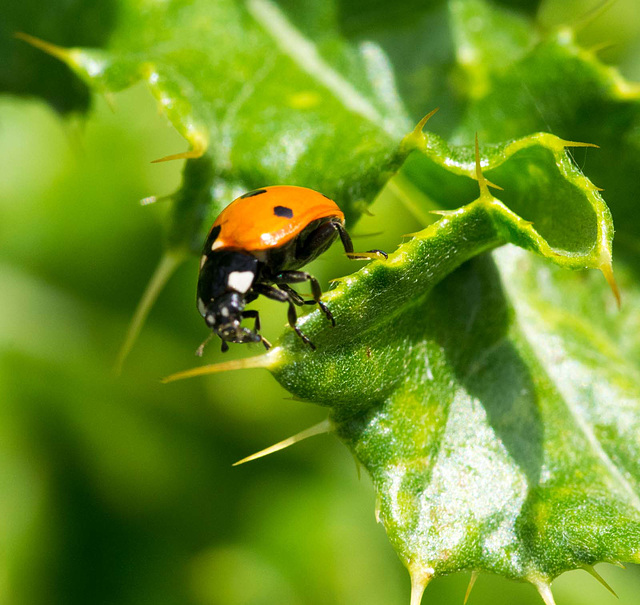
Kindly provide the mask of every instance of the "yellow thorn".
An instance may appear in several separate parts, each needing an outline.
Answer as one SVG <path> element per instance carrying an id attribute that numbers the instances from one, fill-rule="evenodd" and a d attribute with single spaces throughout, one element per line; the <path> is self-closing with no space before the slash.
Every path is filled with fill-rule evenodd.
<path id="1" fill-rule="evenodd" d="M 423 594 L 428 584 L 433 577 L 435 571 L 431 568 L 424 568 L 415 566 L 411 566 L 409 570 L 411 578 L 411 596 L 410 605 L 420 605 Z"/>
<path id="2" fill-rule="evenodd" d="M 618 46 L 618 43 L 611 41 L 604 41 L 606 42 L 601 42 L 590 47 L 586 50 L 591 53 L 595 55 L 605 50 Z"/>
<path id="3" fill-rule="evenodd" d="M 473 571 L 467 588 L 463 603 L 463 605 L 467 605 L 468 600 L 475 583 L 479 575 L 479 571 Z"/>
<path id="4" fill-rule="evenodd" d="M 555 601 L 549 584 L 541 581 L 534 584 L 538 591 L 545 604 L 546 605 L 555 605 Z"/>
<path id="5" fill-rule="evenodd" d="M 13 33 L 15 38 L 23 40 L 32 46 L 39 49 L 48 54 L 65 62 L 70 61 L 70 51 L 66 49 L 25 33 L 21 32 Z"/>
<path id="6" fill-rule="evenodd" d="M 589 11 L 588 11 L 574 22 L 572 29 L 577 32 L 585 28 L 598 18 L 602 14 L 608 10 L 617 0 L 605 0 Z"/>
<path id="7" fill-rule="evenodd" d="M 377 524 L 381 524 L 381 499 L 379 495 L 376 496 L 374 511 L 374 516 Z"/>
<path id="8" fill-rule="evenodd" d="M 118 353 L 115 364 L 115 374 L 120 375 L 124 363 L 134 344 L 151 309 L 159 294 L 177 268 L 187 257 L 186 253 L 175 251 L 166 251 L 162 256 L 141 298 L 131 319 L 122 345 Z"/>
<path id="9" fill-rule="evenodd" d="M 416 136 L 422 134 L 424 128 L 429 119 L 438 112 L 440 108 L 437 107 L 423 117 L 416 126 L 413 131 L 413 134 Z"/>
<path id="10" fill-rule="evenodd" d="M 400 150 L 408 152 L 414 149 L 423 148 L 426 143 L 426 138 L 423 132 L 424 127 L 428 121 L 439 109 L 439 107 L 437 107 L 421 119 L 413 130 L 413 131 L 404 137 L 400 145 Z"/>
<path id="11" fill-rule="evenodd" d="M 221 363 L 201 366 L 173 374 L 162 379 L 161 382 L 165 384 L 183 379 L 210 374 L 242 369 L 263 368 L 267 368 L 273 365 L 277 358 L 277 354 L 280 352 L 280 348 L 273 348 L 269 353 L 244 359 L 239 359 Z"/>
<path id="12" fill-rule="evenodd" d="M 113 93 L 109 91 L 105 91 L 104 93 L 103 91 L 103 97 L 108 106 L 112 113 L 116 113 L 117 107 L 115 97 Z"/>
<path id="13" fill-rule="evenodd" d="M 563 147 L 583 147 L 600 148 L 600 146 L 596 144 L 591 143 L 581 142 L 562 140 L 562 143 Z"/>
<path id="14" fill-rule="evenodd" d="M 141 206 L 145 206 L 153 204 L 159 202 L 165 202 L 173 200 L 175 196 L 174 194 L 168 194 L 160 196 L 149 196 L 141 199 L 139 202 Z"/>
<path id="15" fill-rule="evenodd" d="M 492 197 L 487 187 L 490 186 L 499 190 L 503 190 L 503 188 L 486 179 L 482 171 L 480 159 L 478 136 L 476 132 L 475 141 L 475 150 L 476 172 L 476 178 L 479 184 L 480 190 L 480 197 Z"/>
<path id="16" fill-rule="evenodd" d="M 255 460 L 284 449 L 294 444 L 313 436 L 330 432 L 333 430 L 330 420 L 326 419 L 321 422 L 286 439 L 236 462 L 231 466 L 238 466 L 247 462 Z"/>
<path id="17" fill-rule="evenodd" d="M 586 571 L 602 584 L 611 594 L 617 598 L 619 598 L 615 591 L 612 588 L 602 577 L 595 569 L 592 565 L 584 565 L 583 568 Z"/>
<path id="18" fill-rule="evenodd" d="M 361 470 L 362 466 L 361 463 L 355 454 L 356 453 L 352 453 L 353 458 L 355 464 L 357 477 L 360 482 L 361 479 Z"/>
<path id="19" fill-rule="evenodd" d="M 478 135 L 476 131 L 475 140 L 475 155 L 476 175 L 476 179 L 478 183 L 480 191 L 480 197 L 491 197 L 490 193 L 488 190 L 486 180 L 484 176 L 482 171 L 480 158 L 479 147 Z"/>
<path id="20" fill-rule="evenodd" d="M 599 267 L 610 287 L 616 300 L 617 305 L 620 310 L 622 304 L 620 291 L 614 276 L 612 264 L 611 260 L 608 258 L 603 261 Z"/>
<path id="21" fill-rule="evenodd" d="M 204 153 L 205 149 L 202 147 L 198 147 L 187 151 L 162 157 L 158 159 L 152 161 L 151 163 L 158 163 L 175 160 L 186 159 L 193 159 L 201 157 Z"/>

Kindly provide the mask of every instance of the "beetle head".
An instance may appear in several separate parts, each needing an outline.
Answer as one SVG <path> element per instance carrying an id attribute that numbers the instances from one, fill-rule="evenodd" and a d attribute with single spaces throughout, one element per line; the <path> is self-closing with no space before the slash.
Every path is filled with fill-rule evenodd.
<path id="1" fill-rule="evenodd" d="M 224 341 L 237 343 L 260 342 L 261 340 L 259 335 L 241 325 L 242 319 L 242 315 L 245 305 L 245 301 L 243 295 L 237 292 L 228 292 L 213 300 L 208 304 L 204 310 L 203 316 L 207 325 Z"/>

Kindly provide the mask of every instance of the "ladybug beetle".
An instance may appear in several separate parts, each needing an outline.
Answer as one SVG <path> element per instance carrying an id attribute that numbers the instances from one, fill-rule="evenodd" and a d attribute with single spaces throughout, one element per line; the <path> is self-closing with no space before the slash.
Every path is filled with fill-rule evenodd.
<path id="1" fill-rule="evenodd" d="M 344 215 L 335 202 L 322 194 L 307 188 L 292 186 L 270 186 L 250 191 L 231 202 L 216 219 L 206 239 L 201 259 L 197 290 L 197 307 L 209 328 L 222 339 L 222 351 L 227 352 L 229 343 L 262 342 L 267 349 L 272 345 L 260 334 L 260 320 L 258 310 L 245 310 L 245 305 L 256 299 L 259 295 L 288 304 L 288 322 L 302 340 L 314 350 L 314 345 L 296 325 L 297 315 L 295 306 L 317 304 L 330 322 L 336 324 L 331 312 L 321 300 L 322 291 L 318 282 L 312 275 L 299 269 L 325 251 L 338 236 L 349 258 L 371 258 L 371 254 L 353 254 L 353 245 L 344 225 Z M 310 282 L 313 300 L 305 301 L 289 284 Z M 255 320 L 253 331 L 241 325 L 243 319 Z M 374 255 L 387 256 L 383 251 L 373 250 Z M 200 354 L 208 339 L 198 350 Z"/>

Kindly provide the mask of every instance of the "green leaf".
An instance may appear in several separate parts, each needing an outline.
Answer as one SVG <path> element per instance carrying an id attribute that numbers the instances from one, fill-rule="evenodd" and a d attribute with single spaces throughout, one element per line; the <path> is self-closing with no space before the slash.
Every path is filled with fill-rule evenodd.
<path id="1" fill-rule="evenodd" d="M 45 3 L 34 0 L 25 0 L 18 2 L 7 2 L 3 7 L 3 17 L 0 21 L 0 71 L 0 93 L 43 96 L 59 113 L 83 112 L 88 109 L 90 97 L 86 86 L 75 77 L 66 66 L 18 41 L 14 36 L 22 31 L 60 45 L 72 44 L 92 46 L 102 46 L 106 41 L 116 18 L 116 0 L 99 0 L 92 2 L 70 2 L 63 0 L 52 0 Z"/>
<path id="2" fill-rule="evenodd" d="M 179 377 L 241 367 L 267 367 L 286 388 L 300 398 L 328 406 L 335 431 L 370 472 L 377 490 L 379 515 L 396 550 L 414 577 L 414 593 L 418 595 L 432 576 L 461 570 L 488 571 L 537 584 L 542 591 L 560 572 L 603 560 L 636 560 L 632 546 L 640 537 L 640 499 L 624 478 L 627 469 L 617 470 L 582 417 L 580 397 L 571 398 L 549 375 L 558 358 L 540 359 L 528 333 L 521 330 L 503 288 L 498 270 L 483 252 L 510 241 L 546 256 L 560 266 L 599 266 L 609 242 L 593 236 L 610 228 L 610 217 L 597 192 L 564 156 L 563 142 L 550 135 L 536 135 L 493 150 L 485 165 L 509 179 L 511 158 L 527 152 L 511 167 L 515 174 L 549 174 L 541 199 L 551 195 L 560 180 L 567 179 L 582 199 L 582 213 L 598 215 L 597 229 L 570 254 L 555 251 L 534 227 L 489 193 L 481 182 L 481 197 L 423 230 L 384 261 L 375 261 L 324 296 L 338 324 L 332 329 L 319 311 L 306 316 L 298 323 L 318 348 L 312 352 L 290 331 L 279 346 L 262 358 L 194 370 Z M 458 149 L 441 158 L 434 152 L 447 147 L 432 136 L 426 153 L 439 159 L 439 166 L 460 176 L 470 169 L 470 151 Z M 573 349 L 592 345 L 590 337 L 567 331 Z M 514 198 L 524 197 L 530 181 L 511 178 Z M 610 520 L 612 539 L 605 544 L 593 529 Z M 633 409 L 639 386 L 628 380 L 623 386 Z M 560 176 L 551 179 L 552 167 L 537 165 L 539 152 L 551 156 L 551 164 Z M 594 398 L 594 406 L 609 405 L 611 391 Z M 553 532 L 557 526 L 574 533 L 568 542 Z M 575 455 L 588 447 L 595 449 L 591 459 Z M 592 505 L 575 513 L 578 501 L 589 501 Z M 597 520 L 591 526 L 584 523 L 586 514 Z M 605 387 L 612 377 L 605 373 L 602 382 Z M 570 361 L 581 362 L 583 353 Z"/>
<path id="3" fill-rule="evenodd" d="M 238 192 L 272 183 L 303 184 L 321 191 L 340 202 L 349 219 L 353 220 L 403 161 L 397 154 L 397 144 L 410 127 L 398 98 L 386 59 L 378 48 L 370 44 L 357 49 L 348 46 L 326 26 L 331 17 L 321 8 L 302 12 L 314 26 L 303 32 L 274 4 L 266 0 L 252 0 L 244 5 L 231 0 L 209 1 L 201 0 L 191 3 L 175 2 L 150 6 L 144 11 L 131 7 L 114 30 L 108 50 L 83 49 L 57 50 L 59 55 L 97 92 L 112 93 L 143 79 L 159 102 L 159 107 L 191 145 L 191 150 L 164 159 L 205 156 L 217 181 L 233 184 Z M 200 181 L 201 191 L 209 192 L 209 200 L 192 212 L 200 216 L 198 239 L 227 201 L 211 193 L 212 180 Z M 176 245 L 177 233 L 181 233 L 181 245 L 192 243 L 193 229 L 185 233 L 171 227 L 171 245 Z M 183 221 L 178 211 L 175 223 Z"/>
<path id="4" fill-rule="evenodd" d="M 191 375 L 242 367 L 267 367 L 293 395 L 328 407 L 333 428 L 368 470 L 377 490 L 379 515 L 398 554 L 412 574 L 414 604 L 431 577 L 461 570 L 488 571 L 535 584 L 550 603 L 549 582 L 562 572 L 602 561 L 640 561 L 640 430 L 640 386 L 637 368 L 619 352 L 615 337 L 625 334 L 603 280 L 597 283 L 579 273 L 565 279 L 564 269 L 599 268 L 611 283 L 612 217 L 597 188 L 585 177 L 564 149 L 585 134 L 567 120 L 551 135 L 537 117 L 527 121 L 521 78 L 539 115 L 558 83 L 564 95 L 593 90 L 584 83 L 595 82 L 594 98 L 612 100 L 621 116 L 612 73 L 576 47 L 569 37 L 545 38 L 528 21 L 478 0 L 451 0 L 449 8 L 465 115 L 451 142 L 410 127 L 386 55 L 374 44 L 349 45 L 340 35 L 332 3 L 276 4 L 267 0 L 170 2 L 142 6 L 122 0 L 123 12 L 105 49 L 59 49 L 33 41 L 66 61 L 94 90 L 109 94 L 144 79 L 163 111 L 192 148 L 173 157 L 187 159 L 182 190 L 175 195 L 167 242 L 174 261 L 162 264 L 152 292 L 187 251 L 198 250 L 205 229 L 222 206 L 242 190 L 280 182 L 317 188 L 340 202 L 352 222 L 401 166 L 398 189 L 408 176 L 444 216 L 398 248 L 386 262 L 376 261 L 346 279 L 324 297 L 338 324 L 333 330 L 318 310 L 303 317 L 298 324 L 319 348 L 313 353 L 289 330 L 266 356 L 185 373 Z M 585 301 L 597 293 L 607 317 L 570 300 Z M 479 166 L 502 191 L 491 195 Z M 579 106 L 565 112 L 561 94 L 555 112 L 579 115 Z M 475 130 L 480 133 L 481 150 L 470 145 Z M 505 244 L 516 244 L 500 251 L 494 259 L 487 252 Z M 637 357 L 636 339 L 624 349 Z M 617 133 L 627 132 L 628 118 Z"/>
<path id="5" fill-rule="evenodd" d="M 460 0 L 451 4 L 451 17 L 454 39 L 465 38 L 465 44 L 456 46 L 456 54 L 475 58 L 459 62 L 464 75 L 462 88 L 466 97 L 466 107 L 454 138 L 465 141 L 477 131 L 482 141 L 498 141 L 542 130 L 567 138 L 597 144 L 601 149 L 584 155 L 584 165 L 592 180 L 606 191 L 606 197 L 616 223 L 619 258 L 637 271 L 638 238 L 637 181 L 632 177 L 640 172 L 640 84 L 625 80 L 616 68 L 605 65 L 598 60 L 596 52 L 582 48 L 576 41 L 576 33 L 568 27 L 563 27 L 542 38 L 532 48 L 526 41 L 510 53 L 511 63 L 505 66 L 487 62 L 483 53 L 486 45 L 482 39 L 463 35 L 470 29 L 496 32 L 498 24 L 493 10 L 483 1 Z M 427 186 L 426 193 L 431 194 L 426 180 L 421 179 L 421 184 Z"/>

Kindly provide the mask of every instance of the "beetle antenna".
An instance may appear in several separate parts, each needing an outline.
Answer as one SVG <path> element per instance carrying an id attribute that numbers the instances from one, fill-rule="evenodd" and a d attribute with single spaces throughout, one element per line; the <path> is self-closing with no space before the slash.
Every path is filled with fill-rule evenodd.
<path id="1" fill-rule="evenodd" d="M 235 462 L 232 466 L 237 466 L 260 458 L 284 449 L 294 444 L 313 436 L 330 432 L 333 430 L 331 422 L 328 418 L 321 422 L 290 437 L 271 446 Z"/>
<path id="2" fill-rule="evenodd" d="M 202 357 L 204 349 L 209 343 L 212 339 L 214 335 L 214 332 L 211 332 L 207 338 L 199 345 L 195 352 L 195 356 Z"/>

